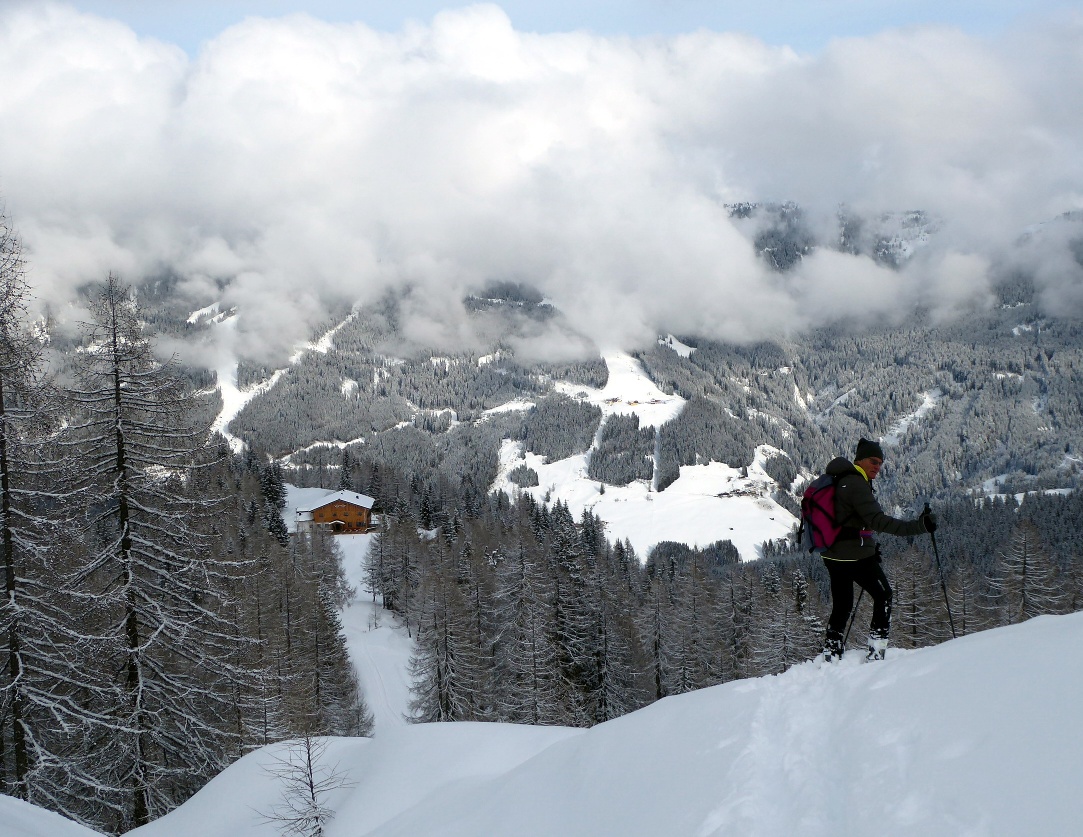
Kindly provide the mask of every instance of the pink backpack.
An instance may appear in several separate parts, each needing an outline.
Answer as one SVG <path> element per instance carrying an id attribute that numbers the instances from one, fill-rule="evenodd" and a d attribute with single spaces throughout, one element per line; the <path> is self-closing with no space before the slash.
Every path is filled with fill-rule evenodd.
<path id="1" fill-rule="evenodd" d="M 842 528 L 835 520 L 835 499 L 836 477 L 826 474 L 813 481 L 804 491 L 801 503 L 801 519 L 798 537 L 802 550 L 818 555 L 834 544 Z"/>

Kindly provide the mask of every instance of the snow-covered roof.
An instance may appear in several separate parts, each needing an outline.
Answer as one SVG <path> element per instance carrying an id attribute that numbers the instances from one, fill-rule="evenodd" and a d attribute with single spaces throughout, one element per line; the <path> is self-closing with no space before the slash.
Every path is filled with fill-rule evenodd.
<path id="1" fill-rule="evenodd" d="M 297 514 L 310 513 L 315 510 L 340 500 L 358 506 L 368 509 L 372 509 L 375 503 L 375 499 L 353 491 L 341 490 L 335 492 L 331 492 L 318 500 L 313 504 L 297 508 Z"/>

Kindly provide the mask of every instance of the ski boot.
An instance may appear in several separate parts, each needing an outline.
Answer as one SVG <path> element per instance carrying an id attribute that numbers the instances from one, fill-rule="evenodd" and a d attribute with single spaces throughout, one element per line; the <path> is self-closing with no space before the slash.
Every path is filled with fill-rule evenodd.
<path id="1" fill-rule="evenodd" d="M 826 662 L 833 662 L 841 660 L 844 652 L 843 639 L 842 635 L 832 631 L 828 631 L 825 640 L 823 652 L 823 657 Z"/>
<path id="2" fill-rule="evenodd" d="M 868 638 L 868 650 L 866 658 L 867 661 L 880 660 L 884 660 L 888 644 L 888 636 L 874 631 Z"/>

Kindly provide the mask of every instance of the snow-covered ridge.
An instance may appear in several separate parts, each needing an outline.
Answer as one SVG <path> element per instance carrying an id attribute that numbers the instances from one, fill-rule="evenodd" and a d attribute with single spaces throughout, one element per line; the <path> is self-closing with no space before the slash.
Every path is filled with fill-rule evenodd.
<path id="1" fill-rule="evenodd" d="M 211 319 L 218 315 L 220 310 L 221 305 L 218 301 L 191 313 L 186 322 L 190 325 L 196 324 L 203 319 Z"/>
<path id="2" fill-rule="evenodd" d="M 336 812 L 324 837 L 554 837 L 727 837 L 836 837 L 842 835 L 889 837 L 1075 835 L 1083 818 L 1083 797 L 1076 788 L 1083 771 L 1083 716 L 1074 706 L 1083 684 L 1083 664 L 1076 650 L 1083 641 L 1083 614 L 1040 618 L 913 652 L 890 650 L 884 663 L 862 664 L 849 655 L 835 667 L 809 661 L 776 676 L 734 682 L 675 697 L 588 730 L 467 723 L 401 726 L 378 732 L 374 739 L 329 739 L 325 760 L 354 784 L 329 792 L 323 801 Z M 246 755 L 173 813 L 132 833 L 133 837 L 277 837 L 276 826 L 259 816 L 281 799 L 281 786 L 266 771 L 282 744 Z M 86 829 L 47 830 L 54 817 L 8 797 L 0 797 L 0 812 L 7 837 L 91 837 Z"/>
<path id="3" fill-rule="evenodd" d="M 671 334 L 658 339 L 658 344 L 666 346 L 682 357 L 687 358 L 696 351 L 696 348 L 687 345 L 683 343 Z"/>
<path id="4" fill-rule="evenodd" d="M 291 365 L 297 364 L 307 351 L 315 351 L 325 355 L 334 345 L 334 337 L 339 331 L 357 317 L 360 309 L 356 308 L 341 322 L 334 326 L 314 341 L 302 345 L 289 359 Z"/>

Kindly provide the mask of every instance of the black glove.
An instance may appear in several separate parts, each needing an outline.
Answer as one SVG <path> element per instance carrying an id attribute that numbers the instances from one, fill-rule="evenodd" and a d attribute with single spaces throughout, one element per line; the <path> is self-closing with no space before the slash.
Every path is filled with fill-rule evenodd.
<path id="1" fill-rule="evenodd" d="M 931 534 L 935 532 L 937 528 L 937 520 L 935 514 L 930 511 L 924 511 L 920 518 L 927 532 Z"/>

